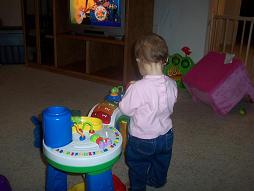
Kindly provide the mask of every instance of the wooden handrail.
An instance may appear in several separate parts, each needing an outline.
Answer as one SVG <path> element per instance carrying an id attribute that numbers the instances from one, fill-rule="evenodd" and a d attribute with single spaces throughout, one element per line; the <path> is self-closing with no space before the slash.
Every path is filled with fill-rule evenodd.
<path id="1" fill-rule="evenodd" d="M 254 17 L 248 17 L 236 16 L 222 15 L 214 15 L 213 18 L 216 19 L 227 19 L 231 20 L 246 21 L 254 21 Z"/>

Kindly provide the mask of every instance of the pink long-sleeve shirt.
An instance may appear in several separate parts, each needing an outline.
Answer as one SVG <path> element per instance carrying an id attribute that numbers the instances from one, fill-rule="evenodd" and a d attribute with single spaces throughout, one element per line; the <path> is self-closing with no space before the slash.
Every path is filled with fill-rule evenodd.
<path id="1" fill-rule="evenodd" d="M 152 139 L 164 134 L 168 132 L 172 127 L 172 121 L 170 117 L 173 112 L 173 108 L 176 101 L 178 92 L 177 89 L 176 82 L 168 77 L 164 75 L 146 75 L 140 80 L 129 86 L 122 100 L 119 104 L 120 110 L 126 115 L 130 117 L 129 133 L 133 136 L 144 139 Z"/>

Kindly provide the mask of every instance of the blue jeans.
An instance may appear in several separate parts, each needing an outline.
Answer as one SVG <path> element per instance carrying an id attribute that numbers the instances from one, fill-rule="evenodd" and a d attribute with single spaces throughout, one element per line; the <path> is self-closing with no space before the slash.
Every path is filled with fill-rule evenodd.
<path id="1" fill-rule="evenodd" d="M 153 139 L 142 139 L 129 135 L 126 150 L 126 161 L 129 168 L 130 190 L 133 191 L 145 191 L 147 185 L 158 188 L 163 186 L 166 182 L 168 169 L 169 167 L 172 154 L 173 138 L 173 130 L 171 129 L 165 134 Z"/>

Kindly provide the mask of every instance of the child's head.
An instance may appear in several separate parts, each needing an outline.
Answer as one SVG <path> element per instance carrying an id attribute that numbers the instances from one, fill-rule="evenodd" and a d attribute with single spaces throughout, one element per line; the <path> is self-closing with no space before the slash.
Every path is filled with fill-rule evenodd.
<path id="1" fill-rule="evenodd" d="M 164 39 L 160 36 L 156 34 L 152 34 L 144 36 L 142 38 L 138 39 L 135 45 L 135 52 L 136 60 L 138 64 L 141 75 L 152 74 L 162 73 L 162 69 L 163 65 L 167 62 L 168 54 L 168 48 L 166 43 Z"/>

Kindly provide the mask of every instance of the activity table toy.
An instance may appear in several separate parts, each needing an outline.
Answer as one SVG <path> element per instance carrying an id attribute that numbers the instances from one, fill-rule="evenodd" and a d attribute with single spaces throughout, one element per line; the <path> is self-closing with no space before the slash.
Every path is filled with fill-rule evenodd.
<path id="1" fill-rule="evenodd" d="M 43 140 L 43 152 L 48 164 L 46 183 L 46 190 L 48 191 L 67 190 L 67 182 L 66 173 L 79 173 L 84 175 L 86 184 L 85 188 L 88 191 L 106 191 L 113 191 L 114 189 L 111 169 L 121 156 L 123 139 L 121 133 L 119 132 L 120 128 L 127 128 L 128 118 L 122 115 L 118 108 L 118 104 L 121 99 L 122 91 L 119 87 L 114 87 L 109 95 L 106 96 L 104 101 L 95 105 L 91 110 L 87 116 L 72 116 L 71 112 L 68 108 L 61 106 L 53 106 L 46 108 L 43 112 L 43 129 L 44 133 Z M 55 183 L 60 179 L 60 183 Z"/>

